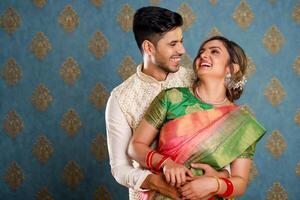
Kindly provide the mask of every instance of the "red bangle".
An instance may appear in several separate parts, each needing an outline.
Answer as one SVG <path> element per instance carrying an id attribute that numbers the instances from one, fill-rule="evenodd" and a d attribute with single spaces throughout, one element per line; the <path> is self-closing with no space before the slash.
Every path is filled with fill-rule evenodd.
<path id="1" fill-rule="evenodd" d="M 157 164 L 155 168 L 155 172 L 156 170 L 158 172 L 161 168 L 164 163 L 169 157 L 167 156 L 163 156 L 162 158 Z"/>
<path id="2" fill-rule="evenodd" d="M 154 150 L 150 150 L 147 154 L 146 157 L 146 165 L 149 169 L 153 169 L 152 162 L 153 155 L 156 153 Z"/>
<path id="3" fill-rule="evenodd" d="M 232 195 L 234 188 L 233 184 L 229 179 L 225 178 L 219 178 L 225 181 L 224 182 L 226 183 L 227 188 L 225 192 L 222 194 L 217 195 L 220 197 L 230 197 L 228 196 Z"/>

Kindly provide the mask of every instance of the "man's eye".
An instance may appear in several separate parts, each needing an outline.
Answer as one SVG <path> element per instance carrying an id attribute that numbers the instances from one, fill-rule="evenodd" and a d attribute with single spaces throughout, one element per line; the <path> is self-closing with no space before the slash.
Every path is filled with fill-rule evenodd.
<path id="1" fill-rule="evenodd" d="M 175 43 L 170 43 L 170 46 L 175 46 L 177 44 Z"/>

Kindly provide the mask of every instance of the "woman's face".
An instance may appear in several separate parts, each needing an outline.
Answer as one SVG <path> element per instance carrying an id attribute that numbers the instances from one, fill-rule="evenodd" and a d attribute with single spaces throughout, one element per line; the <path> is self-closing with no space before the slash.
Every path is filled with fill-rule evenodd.
<path id="1" fill-rule="evenodd" d="M 222 41 L 217 40 L 213 40 L 208 42 L 204 45 L 200 51 L 200 54 L 196 61 L 196 68 L 197 76 L 202 80 L 208 78 L 213 78 L 217 79 L 224 80 L 226 73 L 230 72 L 230 70 L 228 64 L 229 58 L 229 54 L 227 50 Z"/>

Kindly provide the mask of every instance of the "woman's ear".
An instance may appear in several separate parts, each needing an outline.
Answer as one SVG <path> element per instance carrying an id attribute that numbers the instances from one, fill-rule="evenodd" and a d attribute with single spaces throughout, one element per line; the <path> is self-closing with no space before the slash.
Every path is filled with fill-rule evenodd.
<path id="1" fill-rule="evenodd" d="M 240 66 L 237 64 L 233 64 L 233 72 L 234 74 L 240 71 Z"/>
<path id="2" fill-rule="evenodd" d="M 142 44 L 142 48 L 144 53 L 150 55 L 152 54 L 154 50 L 154 46 L 153 43 L 148 40 L 144 40 Z"/>

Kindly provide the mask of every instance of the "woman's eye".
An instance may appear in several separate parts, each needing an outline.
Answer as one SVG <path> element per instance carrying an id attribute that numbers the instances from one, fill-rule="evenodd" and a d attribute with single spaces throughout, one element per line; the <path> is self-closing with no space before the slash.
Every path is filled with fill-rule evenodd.
<path id="1" fill-rule="evenodd" d="M 219 54 L 219 51 L 217 50 L 212 50 L 212 54 Z"/>

